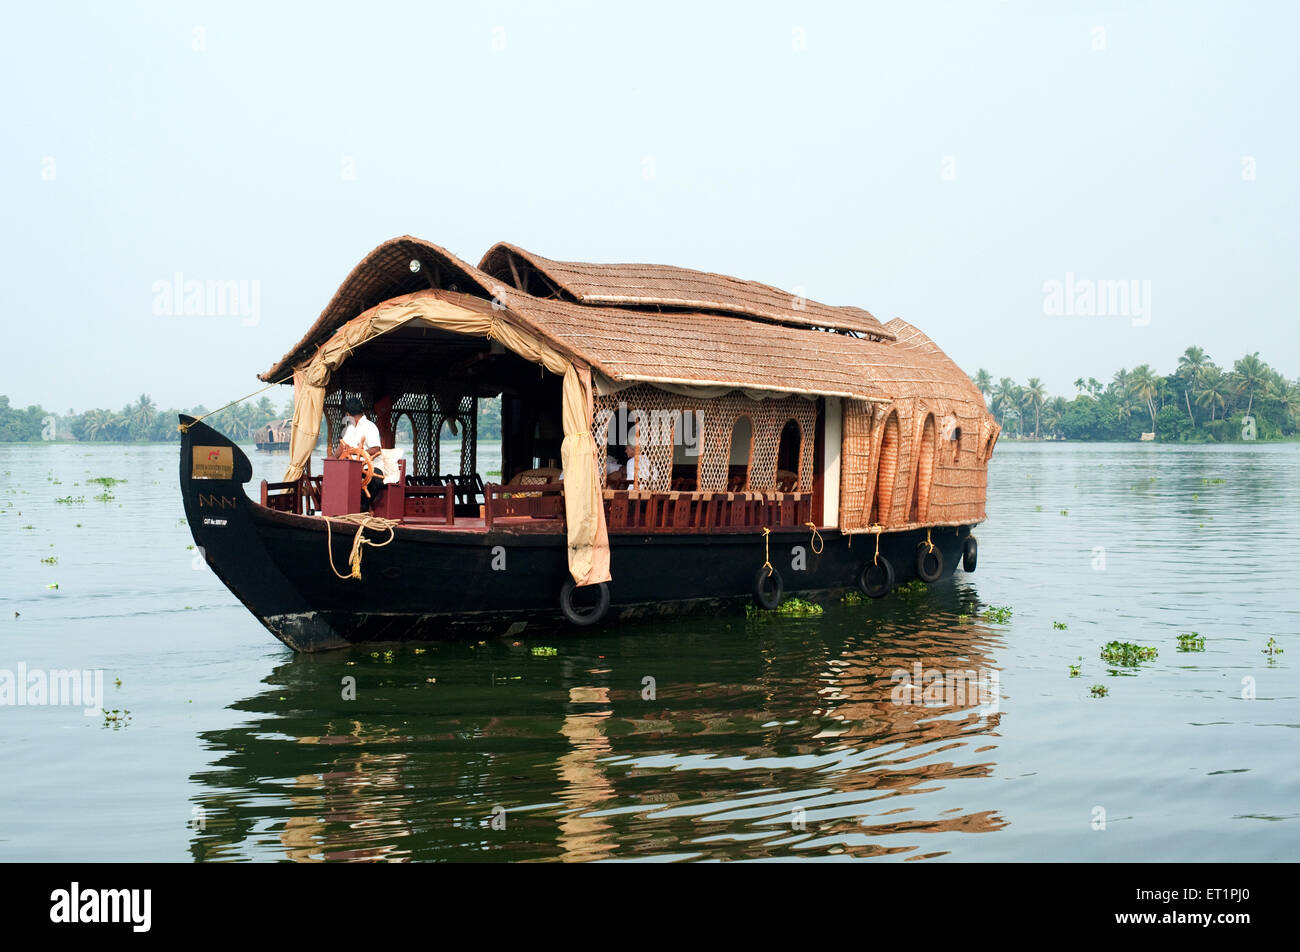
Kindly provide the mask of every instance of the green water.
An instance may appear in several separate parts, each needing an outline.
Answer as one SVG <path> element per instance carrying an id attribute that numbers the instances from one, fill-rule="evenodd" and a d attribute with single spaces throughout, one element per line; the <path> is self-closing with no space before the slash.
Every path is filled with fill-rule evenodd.
<path id="1" fill-rule="evenodd" d="M 0 446 L 0 670 L 103 669 L 107 708 L 130 712 L 117 729 L 73 706 L 0 706 L 0 860 L 497 860 L 855 858 L 886 860 L 1284 860 L 1300 853 L 1300 708 L 1292 666 L 1300 652 L 1300 603 L 1292 576 L 1300 550 L 1300 446 L 1002 445 L 995 456 L 978 573 L 871 604 L 827 604 L 821 616 L 752 620 L 743 615 L 655 622 L 601 633 L 540 636 L 297 658 L 272 639 L 189 551 L 171 446 Z M 996 692 L 949 692 L 926 703 L 898 703 L 896 672 L 910 672 L 974 670 Z M 1156 646 L 1158 657 L 1135 668 L 1112 668 L 1097 656 L 1112 639 Z M 251 452 L 259 478 L 278 478 L 285 458 Z M 1203 634 L 1204 651 L 1179 652 L 1178 633 Z M 125 477 L 104 502 L 90 476 Z M 987 606 L 1011 607 L 1005 623 L 984 618 Z M 1286 653 L 1263 654 L 1270 636 Z"/>

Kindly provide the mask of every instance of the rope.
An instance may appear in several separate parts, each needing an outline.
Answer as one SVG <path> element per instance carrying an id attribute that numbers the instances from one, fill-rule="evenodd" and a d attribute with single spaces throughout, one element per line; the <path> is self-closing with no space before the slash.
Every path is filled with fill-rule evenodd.
<path id="1" fill-rule="evenodd" d="M 869 527 L 869 531 L 874 530 L 876 537 L 876 543 L 875 554 L 873 560 L 873 565 L 877 565 L 879 562 L 880 548 L 880 539 L 883 528 L 883 524 L 877 524 L 875 527 Z"/>
<path id="2" fill-rule="evenodd" d="M 774 569 L 770 562 L 770 549 L 769 538 L 771 533 L 769 527 L 763 527 L 762 531 L 765 545 L 765 561 L 763 566 L 768 570 L 767 574 L 769 578 L 773 573 Z"/>
<path id="3" fill-rule="evenodd" d="M 195 423 L 199 422 L 208 417 L 260 394 L 291 379 L 293 375 L 291 374 L 279 380 L 271 383 L 255 392 L 242 397 L 214 410 L 208 412 L 194 419 L 190 424 L 178 424 L 177 430 L 184 433 Z"/>
<path id="4" fill-rule="evenodd" d="M 813 553 L 820 555 L 824 550 L 824 542 L 821 538 L 813 522 L 805 523 L 805 525 L 812 529 L 812 536 L 810 540 L 810 547 Z"/>
<path id="5" fill-rule="evenodd" d="M 927 533 L 926 544 L 928 548 L 927 550 L 927 554 L 933 552 L 934 546 L 931 540 L 930 536 L 931 532 L 930 528 L 927 528 Z"/>
<path id="6" fill-rule="evenodd" d="M 342 580 L 354 579 L 362 580 L 361 567 L 363 546 L 383 547 L 391 543 L 395 536 L 394 528 L 399 522 L 362 513 L 332 517 L 357 526 L 349 557 L 350 575 L 344 575 L 336 569 L 332 555 L 332 535 L 331 528 L 332 518 L 326 518 L 327 536 L 327 552 L 330 567 L 336 577 Z M 389 537 L 383 542 L 376 542 L 363 535 L 366 528 L 388 531 Z"/>

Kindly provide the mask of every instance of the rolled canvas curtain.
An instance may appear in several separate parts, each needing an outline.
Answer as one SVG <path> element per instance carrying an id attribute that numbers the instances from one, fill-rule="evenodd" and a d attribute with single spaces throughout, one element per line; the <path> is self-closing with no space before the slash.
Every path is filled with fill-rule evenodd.
<path id="1" fill-rule="evenodd" d="M 563 441 L 560 454 L 564 473 L 569 569 L 576 584 L 587 585 L 610 581 L 608 536 L 597 474 L 596 447 L 590 431 L 593 408 L 590 371 L 585 365 L 579 367 L 546 342 L 501 320 L 497 314 L 478 312 L 422 291 L 377 305 L 341 327 L 306 363 L 294 371 L 295 405 L 290 444 L 290 462 L 284 478 L 289 482 L 300 478 L 318 439 L 326 389 L 331 375 L 359 345 L 415 319 L 452 332 L 495 339 L 512 352 L 563 377 L 562 396 Z"/>

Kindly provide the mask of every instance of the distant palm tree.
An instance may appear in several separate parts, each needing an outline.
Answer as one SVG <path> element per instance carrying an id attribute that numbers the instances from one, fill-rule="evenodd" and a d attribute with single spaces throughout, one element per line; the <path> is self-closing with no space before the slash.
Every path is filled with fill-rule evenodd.
<path id="1" fill-rule="evenodd" d="M 1182 381 L 1184 398 L 1192 425 L 1195 427 L 1196 423 L 1190 400 L 1190 392 L 1199 389 L 1210 362 L 1208 357 L 1202 347 L 1190 346 L 1185 350 L 1184 354 L 1180 357 L 1176 374 Z"/>
<path id="2" fill-rule="evenodd" d="M 1209 406 L 1211 413 L 1211 421 L 1216 420 L 1216 411 L 1221 411 L 1225 409 L 1227 400 L 1232 394 L 1232 388 L 1228 377 L 1216 368 L 1212 367 L 1205 372 L 1202 385 L 1202 389 L 1198 391 L 1197 406 Z"/>
<path id="3" fill-rule="evenodd" d="M 1068 405 L 1068 401 L 1064 397 L 1058 396 L 1045 403 L 1043 414 L 1043 424 L 1046 431 L 1054 436 L 1059 436 L 1059 429 Z"/>
<path id="4" fill-rule="evenodd" d="M 1230 377 L 1235 395 L 1248 394 L 1249 398 L 1246 415 L 1250 415 L 1253 408 L 1253 401 L 1257 392 L 1267 384 L 1269 369 L 1267 364 L 1259 359 L 1259 354 L 1257 353 L 1240 358 L 1235 363 Z"/>
<path id="5" fill-rule="evenodd" d="M 992 400 L 992 408 L 995 413 L 1001 412 L 1001 426 L 1005 429 L 1007 411 L 1015 409 L 1017 401 L 1017 388 L 1010 377 L 1002 377 L 993 393 Z"/>
<path id="6" fill-rule="evenodd" d="M 132 437 L 136 439 L 147 439 L 154 424 L 157 414 L 156 406 L 150 397 L 146 394 L 141 394 L 136 404 L 128 406 L 123 414 Z"/>
<path id="7" fill-rule="evenodd" d="M 1081 376 L 1074 381 L 1073 385 L 1079 393 L 1083 393 L 1086 389 L 1086 382 Z"/>
<path id="8" fill-rule="evenodd" d="M 1156 397 L 1159 391 L 1159 380 L 1148 364 L 1143 364 L 1132 371 L 1128 378 L 1128 385 L 1132 394 L 1144 402 L 1151 418 L 1153 432 L 1156 427 Z"/>
<path id="9" fill-rule="evenodd" d="M 993 392 L 993 385 L 991 376 L 987 370 L 980 368 L 972 379 L 976 387 L 986 399 L 986 401 L 990 398 Z"/>
<path id="10" fill-rule="evenodd" d="M 101 409 L 88 410 L 83 416 L 85 437 L 90 440 L 105 440 L 110 439 L 112 434 L 113 416 L 109 411 Z"/>
<path id="11" fill-rule="evenodd" d="M 1039 430 L 1042 406 L 1047 398 L 1047 393 L 1040 379 L 1031 377 L 1025 390 L 1025 395 L 1028 406 L 1033 408 L 1035 416 L 1035 423 L 1034 436 L 1036 440 L 1039 436 Z"/>

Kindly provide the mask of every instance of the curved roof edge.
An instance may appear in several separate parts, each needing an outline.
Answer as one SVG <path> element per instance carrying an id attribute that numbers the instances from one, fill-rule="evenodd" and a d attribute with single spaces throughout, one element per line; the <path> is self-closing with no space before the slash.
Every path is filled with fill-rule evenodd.
<path id="1" fill-rule="evenodd" d="M 478 268 L 492 277 L 526 293 L 592 305 L 670 308 L 735 315 L 805 327 L 812 327 L 861 333 L 892 341 L 893 335 L 873 314 L 859 307 L 826 305 L 760 282 L 673 266 L 650 264 L 609 264 L 555 261 L 506 242 L 497 242 L 482 258 Z"/>
<path id="2" fill-rule="evenodd" d="M 318 344 L 323 331 L 329 330 L 389 299 L 424 289 L 439 288 L 491 299 L 498 282 L 441 247 L 421 239 L 408 235 L 383 242 L 358 263 L 340 286 L 327 306 L 297 344 L 258 378 L 268 382 L 280 379 Z M 419 270 L 413 271 L 410 264 L 419 261 Z"/>

